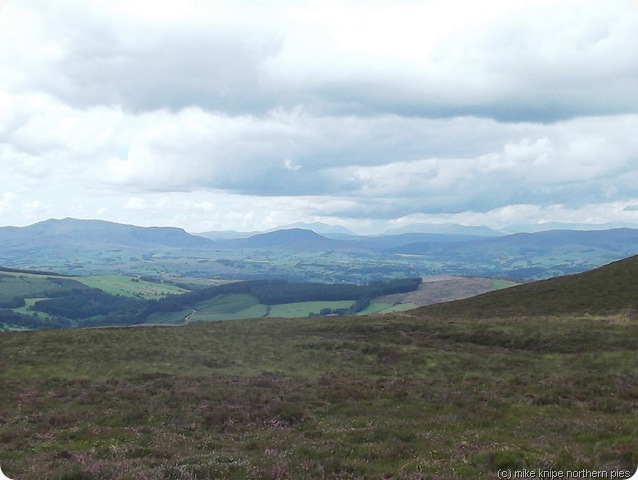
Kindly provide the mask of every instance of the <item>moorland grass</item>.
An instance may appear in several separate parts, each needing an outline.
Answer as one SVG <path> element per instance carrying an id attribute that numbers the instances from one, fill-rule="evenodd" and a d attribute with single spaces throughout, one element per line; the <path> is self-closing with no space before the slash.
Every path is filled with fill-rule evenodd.
<path id="1" fill-rule="evenodd" d="M 493 317 L 509 317 L 553 314 L 558 315 L 571 315 L 575 313 L 602 314 L 611 314 L 624 310 L 631 312 L 638 310 L 638 256 L 634 256 L 587 272 L 548 279 L 490 292 L 468 299 L 425 307 L 422 312 L 435 315 L 451 316 L 456 315 L 488 318 Z"/>
<path id="2" fill-rule="evenodd" d="M 9 477 L 20 480 L 43 479 L 321 479 L 425 479 L 496 478 L 498 469 L 635 470 L 638 460 L 638 425 L 635 418 L 638 401 L 638 323 L 633 315 L 571 315 L 481 319 L 433 317 L 422 313 L 385 316 L 300 319 L 266 319 L 194 324 L 182 327 L 155 327 L 1 333 L 0 338 L 0 466 Z"/>
<path id="3" fill-rule="evenodd" d="M 403 303 L 393 304 L 384 302 L 380 302 L 372 301 L 368 307 L 357 314 L 358 315 L 367 315 L 377 313 L 389 313 L 405 311 L 414 309 L 419 307 L 418 305 L 413 303 Z"/>
<path id="4" fill-rule="evenodd" d="M 62 277 L 21 273 L 6 273 L 0 273 L 0 304 L 4 304 L 16 298 L 31 297 L 36 297 L 47 298 L 48 294 L 71 288 L 83 288 L 82 284 L 73 281 L 68 278 Z"/>

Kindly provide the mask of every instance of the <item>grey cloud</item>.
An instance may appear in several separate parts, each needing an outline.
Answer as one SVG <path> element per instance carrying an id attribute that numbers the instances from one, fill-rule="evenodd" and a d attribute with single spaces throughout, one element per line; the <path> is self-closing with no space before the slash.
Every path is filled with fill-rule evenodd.
<path id="1" fill-rule="evenodd" d="M 41 34 L 40 43 L 59 47 L 60 53 L 42 60 L 41 74 L 30 78 L 31 87 L 49 91 L 73 105 L 111 104 L 141 112 L 164 108 L 175 110 L 192 106 L 235 114 L 262 114 L 276 107 L 291 108 L 300 103 L 322 115 L 352 115 L 375 116 L 389 114 L 422 117 L 482 116 L 503 121 L 554 121 L 585 115 L 617 114 L 635 111 L 638 103 L 638 12 L 624 2 L 566 2 L 566 8 L 554 5 L 519 7 L 502 18 L 492 19 L 465 32 L 455 31 L 445 36 L 418 60 L 387 61 L 384 56 L 363 56 L 337 51 L 332 56 L 318 52 L 322 33 L 312 23 L 296 26 L 258 9 L 242 24 L 240 15 L 208 19 L 179 26 L 156 25 L 116 10 L 109 14 L 105 6 L 77 7 L 71 2 L 45 8 L 41 13 L 49 29 Z M 255 28 L 255 16 L 264 15 L 262 29 Z M 274 12 L 283 11 L 281 5 L 274 7 Z M 570 8 L 580 9 L 577 17 Z"/>
<path id="2" fill-rule="evenodd" d="M 302 112 L 276 112 L 264 117 L 244 116 L 230 117 L 192 108 L 177 113 L 161 112 L 132 116 L 111 111 L 91 110 L 80 113 L 51 104 L 40 113 L 45 117 L 24 127 L 16 145 L 31 141 L 42 150 L 36 155 L 15 156 L 14 166 L 26 174 L 30 168 L 33 176 L 46 174 L 46 167 L 129 191 L 165 192 L 169 191 L 224 190 L 246 195 L 318 195 L 364 199 L 390 198 L 405 211 L 459 211 L 470 208 L 485 211 L 510 203 L 572 203 L 624 199 L 634 195 L 638 141 L 633 133 L 638 127 L 636 116 L 586 118 L 548 125 L 530 124 L 504 124 L 474 117 L 436 120 L 398 117 L 360 118 L 314 117 Z M 71 114 L 65 121 L 74 129 L 56 128 L 56 119 Z M 11 136 L 5 139 L 5 154 L 15 148 Z M 47 147 L 50 137 L 58 142 Z"/>
<path id="3" fill-rule="evenodd" d="M 276 41 L 264 41 L 257 45 L 249 45 L 238 39 L 212 35 L 200 38 L 166 38 L 147 49 L 122 53 L 110 58 L 102 58 L 88 55 L 84 52 L 71 52 L 59 67 L 66 76 L 64 85 L 58 93 L 70 103 L 89 104 L 121 104 L 135 111 L 148 111 L 166 108 L 174 110 L 195 106 L 237 114 L 250 111 L 263 111 L 270 107 L 268 85 L 263 84 L 259 70 L 259 59 L 270 54 L 276 46 Z"/>
<path id="4" fill-rule="evenodd" d="M 397 117 L 317 117 L 301 111 L 275 111 L 266 116 L 227 116 L 198 109 L 130 115 L 115 109 L 72 110 L 51 100 L 34 104 L 22 127 L 4 138 L 4 154 L 9 166 L 26 176 L 41 177 L 63 172 L 82 182 L 96 182 L 127 191 L 152 192 L 211 190 L 224 190 L 245 195 L 323 195 L 374 204 L 375 199 L 395 199 L 372 210 L 375 215 L 403 209 L 411 213 L 494 209 L 505 204 L 534 202 L 539 204 L 605 201 L 629 199 L 635 191 L 638 118 L 634 116 L 594 117 L 551 124 L 506 124 L 478 118 L 430 119 Z M 21 145 L 32 146 L 30 152 L 18 150 Z M 299 168 L 288 168 L 286 161 Z"/>
<path id="5" fill-rule="evenodd" d="M 463 32 L 455 31 L 453 35 L 441 39 L 429 56 L 425 49 L 421 60 L 388 63 L 384 68 L 383 57 L 376 62 L 345 56 L 313 66 L 303 66 L 308 70 L 292 83 L 295 89 L 310 92 L 312 99 L 327 112 L 366 114 L 394 113 L 407 116 L 448 117 L 467 115 L 493 118 L 503 121 L 549 122 L 587 115 L 615 114 L 633 112 L 638 106 L 638 11 L 623 2 L 600 3 L 592 2 L 563 2 L 567 7 L 552 5 L 530 7 Z M 284 82 L 294 69 L 292 63 L 295 57 L 284 50 L 280 56 L 272 60 L 271 68 Z M 343 64 L 352 63 L 355 67 L 344 69 Z M 571 7 L 580 11 L 576 17 Z"/>
<path id="6" fill-rule="evenodd" d="M 264 111 L 271 107 L 271 87 L 260 72 L 260 64 L 267 57 L 277 52 L 281 41 L 279 35 L 268 30 L 261 32 L 233 23 L 225 24 L 224 19 L 211 18 L 208 24 L 198 24 L 196 19 L 190 19 L 191 24 L 155 25 L 153 21 L 131 17 L 116 3 L 112 8 L 99 2 L 77 5 L 70 1 L 54 5 L 32 5 L 28 13 L 47 28 L 38 32 L 35 48 L 41 47 L 44 53 L 32 63 L 21 62 L 15 65 L 26 80 L 19 86 L 49 92 L 71 105 L 83 107 L 98 105 L 121 105 L 127 110 L 148 111 L 166 108 L 174 110 L 194 106 L 234 113 L 250 111 Z M 26 56 L 31 45 L 19 43 L 24 49 L 21 53 Z M 47 72 L 41 75 L 32 75 L 35 71 Z"/>

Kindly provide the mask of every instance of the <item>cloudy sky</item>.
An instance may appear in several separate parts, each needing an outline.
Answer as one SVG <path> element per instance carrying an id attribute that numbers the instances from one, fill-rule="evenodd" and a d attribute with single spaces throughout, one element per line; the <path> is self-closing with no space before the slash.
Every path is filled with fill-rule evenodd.
<path id="1" fill-rule="evenodd" d="M 339 224 L 364 234 L 415 223 L 456 223 L 500 228 L 514 224 L 540 224 L 549 222 L 638 224 L 638 0 L 93 0 L 0 0 L 0 225 L 22 226 L 53 217 L 95 218 L 132 224 L 180 226 L 191 232 L 232 229 L 250 232 L 301 221 Z"/>

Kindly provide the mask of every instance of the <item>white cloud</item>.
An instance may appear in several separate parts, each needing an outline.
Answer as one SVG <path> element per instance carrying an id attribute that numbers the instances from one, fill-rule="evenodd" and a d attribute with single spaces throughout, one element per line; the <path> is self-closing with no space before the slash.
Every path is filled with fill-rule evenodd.
<path id="1" fill-rule="evenodd" d="M 638 204 L 636 200 L 624 202 L 614 202 L 594 204 L 587 204 L 572 208 L 559 204 L 554 204 L 543 206 L 531 204 L 515 204 L 497 208 L 486 212 L 466 211 L 450 214 L 414 214 L 395 219 L 389 223 L 394 228 L 415 223 L 431 223 L 435 224 L 450 223 L 455 223 L 463 225 L 485 225 L 497 229 L 520 228 L 526 231 L 542 230 L 544 224 L 571 224 L 596 226 L 621 225 L 638 226 L 638 212 L 634 207 Z"/>
<path id="2" fill-rule="evenodd" d="M 124 209 L 129 210 L 144 210 L 147 208 L 144 200 L 138 197 L 130 197 L 126 202 L 123 207 Z"/>
<path id="3" fill-rule="evenodd" d="M 33 200 L 22 204 L 22 215 L 28 219 L 32 220 L 38 218 L 39 218 L 43 215 L 47 215 L 51 210 L 50 206 L 42 202 L 37 200 Z"/>
<path id="4" fill-rule="evenodd" d="M 4 192 L 0 198 L 0 215 L 4 215 L 12 210 L 15 202 L 16 196 L 13 192 Z"/>
<path id="5" fill-rule="evenodd" d="M 18 21 L 6 22 L 5 40 L 15 45 L 4 57 L 2 74 L 10 88 L 48 90 L 73 105 L 120 104 L 136 110 L 177 109 L 193 106 L 236 113 L 264 112 L 281 105 L 290 108 L 299 103 L 335 113 L 405 112 L 426 115 L 476 114 L 504 118 L 568 118 L 579 113 L 625 112 L 638 106 L 636 61 L 638 13 L 626 0 L 501 1 L 477 2 L 441 0 L 361 3 L 354 1 L 248 3 L 223 1 L 201 2 L 164 2 L 150 9 L 144 1 L 92 2 L 90 7 L 72 0 L 50 4 L 25 1 L 13 14 Z M 24 26 L 35 34 L 24 39 Z"/>
<path id="6" fill-rule="evenodd" d="M 425 115 L 455 115 L 461 113 L 491 116 L 503 119 L 544 119 L 567 118 L 580 112 L 587 113 L 632 111 L 638 104 L 635 88 L 638 80 L 633 46 L 637 46 L 638 14 L 624 1 L 561 1 L 470 2 L 437 0 L 429 2 L 402 2 L 373 9 L 353 1 L 300 7 L 280 52 L 267 60 L 269 74 L 290 88 L 304 91 L 325 108 L 349 109 L 365 113 L 371 111 L 391 111 Z M 613 82 L 613 88 L 603 82 Z"/>

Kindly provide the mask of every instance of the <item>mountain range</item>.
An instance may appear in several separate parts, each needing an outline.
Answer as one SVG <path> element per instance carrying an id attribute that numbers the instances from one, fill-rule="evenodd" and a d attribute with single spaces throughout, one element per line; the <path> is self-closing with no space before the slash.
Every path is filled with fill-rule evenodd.
<path id="1" fill-rule="evenodd" d="M 172 227 L 142 227 L 102 221 L 67 218 L 46 220 L 26 227 L 0 227 L 0 267 L 49 269 L 68 274 L 95 273 L 145 273 L 232 278 L 256 278 L 271 277 L 330 282 L 356 281 L 441 274 L 498 277 L 526 281 L 585 271 L 638 253 L 638 229 L 620 228 L 597 231 L 560 230 L 504 235 L 486 229 L 460 228 L 447 228 L 445 233 L 400 233 L 370 236 L 355 235 L 342 228 L 334 228 L 331 233 L 321 234 L 310 229 L 297 227 L 259 233 L 243 238 L 207 238 Z"/>

